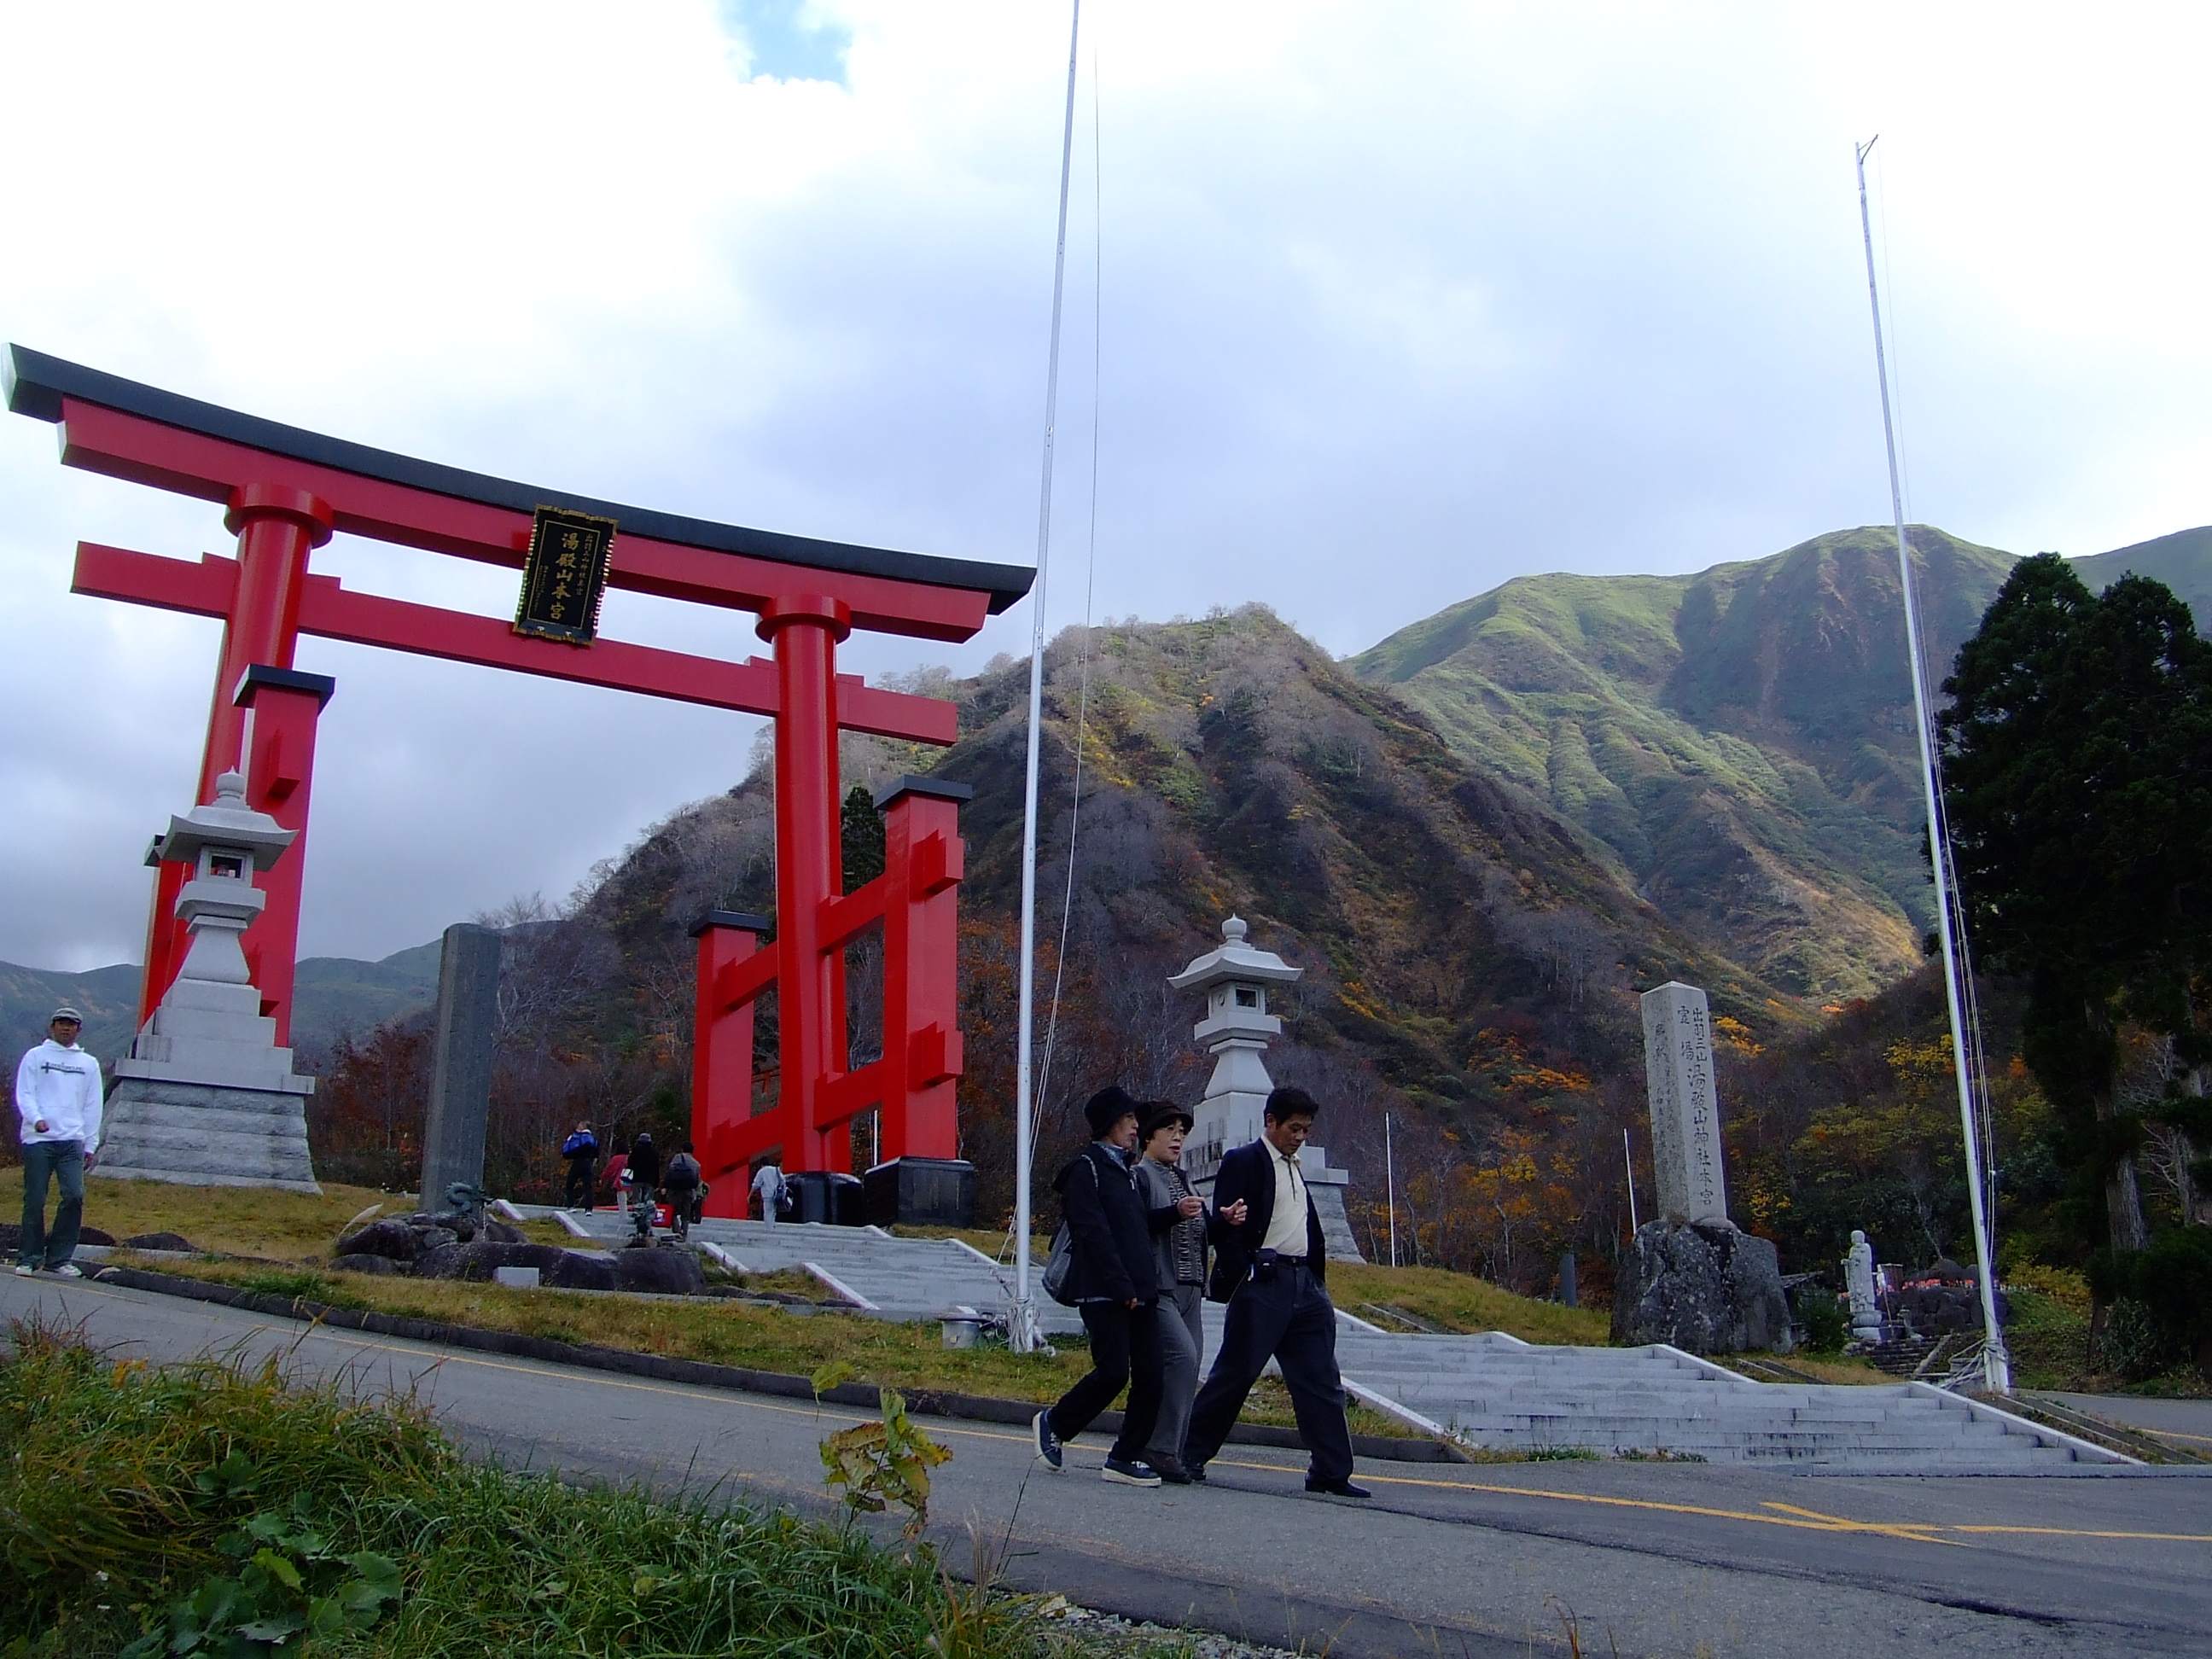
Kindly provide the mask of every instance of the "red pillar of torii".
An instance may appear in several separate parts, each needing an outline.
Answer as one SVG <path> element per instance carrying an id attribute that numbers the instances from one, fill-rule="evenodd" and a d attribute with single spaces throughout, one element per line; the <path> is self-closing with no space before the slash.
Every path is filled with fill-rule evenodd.
<path id="1" fill-rule="evenodd" d="M 693 1125 L 712 1179 L 779 1146 L 788 1170 L 844 1170 L 851 1117 L 879 1108 L 886 1158 L 957 1158 L 951 1097 L 962 1065 L 956 1017 L 953 908 L 961 866 L 955 787 L 912 778 L 886 796 L 887 872 L 853 896 L 842 894 L 837 734 L 843 728 L 943 745 L 957 735 L 952 704 L 873 689 L 836 671 L 836 648 L 854 629 L 962 641 L 1028 591 L 1031 570 L 811 540 L 634 508 L 467 473 L 240 414 L 12 346 L 4 378 L 9 408 L 59 426 L 63 464 L 222 504 L 237 555 L 186 561 L 80 543 L 72 591 L 220 618 L 224 628 L 197 800 L 213 799 L 216 775 L 235 767 L 246 773 L 249 803 L 290 830 L 307 830 L 318 717 L 335 682 L 294 667 L 301 634 L 347 641 L 772 716 L 775 721 L 777 916 L 773 945 L 754 952 L 765 918 L 711 916 L 702 928 Z M 359 593 L 310 570 L 310 553 L 337 532 L 521 568 L 536 510 L 546 505 L 617 521 L 608 586 L 753 613 L 773 659 L 730 662 L 601 639 L 583 646 L 520 635 L 503 621 Z M 269 906 L 244 938 L 264 1008 L 288 1042 L 305 835 L 264 882 Z M 842 964 L 845 944 L 880 919 L 885 939 L 884 1057 L 848 1070 Z M 173 914 L 180 866 L 160 866 L 142 994 L 142 1023 L 176 976 L 184 941 Z M 778 991 L 781 1038 L 775 1107 L 753 1112 L 750 1003 L 769 987 Z"/>

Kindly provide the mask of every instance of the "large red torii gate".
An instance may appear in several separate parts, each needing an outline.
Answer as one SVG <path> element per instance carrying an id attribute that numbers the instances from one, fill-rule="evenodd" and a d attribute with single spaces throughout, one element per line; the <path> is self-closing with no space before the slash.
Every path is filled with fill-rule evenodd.
<path id="1" fill-rule="evenodd" d="M 825 542 L 635 508 L 466 472 L 263 420 L 11 345 L 4 369 L 8 408 L 58 425 L 63 464 L 223 505 L 237 555 L 185 561 L 81 542 L 72 591 L 222 619 L 225 623 L 196 802 L 213 799 L 216 775 L 235 765 L 248 776 L 247 801 L 302 837 L 263 882 L 269 905 L 244 939 L 264 1007 L 287 1042 L 318 715 L 336 683 L 293 665 L 302 633 L 672 698 L 774 717 L 777 910 L 773 945 L 754 956 L 765 919 L 716 914 L 702 925 L 693 1127 L 712 1178 L 780 1144 L 790 1170 L 844 1170 L 853 1115 L 880 1107 L 886 1158 L 956 1158 L 952 1091 L 960 1070 L 952 911 L 962 862 L 955 787 L 911 778 L 888 796 L 885 875 L 851 896 L 842 894 L 837 735 L 841 727 L 941 745 L 957 736 L 952 704 L 869 687 L 836 671 L 836 646 L 856 629 L 925 639 L 962 641 L 1029 591 L 1032 570 Z M 603 639 L 583 647 L 522 635 L 501 620 L 356 592 L 309 570 L 309 554 L 336 532 L 521 569 L 541 506 L 617 520 L 608 586 L 751 613 L 774 655 L 730 662 Z M 885 935 L 884 1057 L 848 1071 L 842 959 L 845 943 L 879 918 Z M 173 915 L 181 866 L 159 866 L 139 1012 L 143 1024 L 177 975 L 185 939 Z M 776 1107 L 756 1117 L 751 1104 L 751 1000 L 775 988 L 781 1041 Z"/>

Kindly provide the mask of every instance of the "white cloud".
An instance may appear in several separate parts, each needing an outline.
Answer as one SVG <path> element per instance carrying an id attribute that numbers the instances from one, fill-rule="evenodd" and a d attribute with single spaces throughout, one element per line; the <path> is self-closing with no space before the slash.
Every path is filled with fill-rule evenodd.
<path id="1" fill-rule="evenodd" d="M 1886 514 L 1849 146 L 1879 130 L 1878 175 L 1916 514 L 1997 545 L 2095 551 L 2206 520 L 2205 132 L 2197 111 L 2206 28 L 2196 9 L 1872 6 L 1829 16 L 1780 9 L 1094 3 L 1104 246 L 1091 237 L 1091 59 L 1084 64 L 1062 424 L 1055 619 L 1080 604 L 1094 261 L 1103 264 L 1099 609 L 1162 617 L 1259 597 L 1343 651 L 1522 570 L 1692 568 Z M 0 14 L 8 259 L 0 267 L 0 335 L 259 414 L 490 472 L 744 523 L 1006 562 L 1030 554 L 1066 14 L 1050 5 L 808 4 L 798 16 L 850 40 L 840 82 L 805 78 L 737 7 L 664 4 L 16 8 Z M 560 891 L 659 811 L 735 778 L 750 737 L 743 720 L 310 641 L 301 664 L 340 678 L 325 726 L 306 923 L 308 949 L 372 955 L 520 890 Z M 67 596 L 68 548 L 79 537 L 184 555 L 223 544 L 211 510 L 58 469 L 48 428 L 0 421 L 3 823 L 0 958 L 72 966 L 135 955 L 143 926 L 144 837 L 189 788 L 207 699 L 214 626 Z M 389 549 L 337 544 L 317 559 L 354 585 L 497 613 L 512 603 L 512 576 Z M 757 650 L 744 620 L 615 595 L 609 631 L 702 652 Z M 855 641 L 850 662 L 878 672 L 929 653 L 904 641 Z M 1018 611 L 951 659 L 969 663 L 1026 641 Z"/>

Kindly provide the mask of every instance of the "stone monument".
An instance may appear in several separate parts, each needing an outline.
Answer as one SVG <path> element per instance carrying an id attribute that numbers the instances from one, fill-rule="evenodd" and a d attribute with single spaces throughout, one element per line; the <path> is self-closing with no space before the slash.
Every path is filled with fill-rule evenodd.
<path id="1" fill-rule="evenodd" d="M 1208 1012 L 1192 1033 L 1218 1059 L 1204 1096 L 1194 1110 L 1194 1124 L 1182 1155 L 1182 1166 L 1200 1194 L 1209 1195 L 1224 1152 L 1260 1138 L 1266 1100 L 1274 1085 L 1261 1059 L 1271 1038 L 1281 1034 L 1281 1020 L 1267 1012 L 1267 986 L 1296 982 L 1304 971 L 1247 944 L 1248 924 L 1233 915 L 1222 924 L 1223 945 L 1195 960 L 1168 981 L 1171 988 L 1206 992 Z M 1309 1142 L 1299 1159 L 1332 1260 L 1362 1261 L 1343 1200 L 1349 1172 L 1328 1167 L 1323 1148 Z"/>
<path id="2" fill-rule="evenodd" d="M 112 1177 L 151 1179 L 198 1185 L 253 1185 L 317 1193 L 307 1139 L 304 1103 L 315 1081 L 293 1073 L 291 1049 L 276 1045 L 275 1020 L 265 1017 L 240 939 L 268 902 L 252 878 L 272 867 L 298 834 L 246 805 L 243 776 L 234 770 L 218 776 L 216 799 L 177 817 L 149 850 L 148 862 L 185 864 L 191 872 L 179 891 L 174 915 L 189 928 L 189 947 L 177 978 L 114 1071 L 118 1082 L 107 1103 L 100 1174 Z"/>
<path id="3" fill-rule="evenodd" d="M 1774 1243 L 1738 1230 L 1729 1217 L 1708 1000 L 1702 989 L 1671 981 L 1641 997 L 1658 1215 L 1638 1230 L 1620 1266 L 1612 1327 L 1616 1340 L 1633 1343 L 1662 1342 L 1700 1354 L 1791 1348 L 1790 1319 Z"/>
<path id="4" fill-rule="evenodd" d="M 1850 1246 L 1844 1263 L 1852 1340 L 1878 1345 L 1883 1338 L 1882 1323 L 1875 1282 L 1875 1254 L 1864 1231 L 1853 1230 Z"/>
<path id="5" fill-rule="evenodd" d="M 421 1199 L 426 1211 L 445 1208 L 448 1188 L 456 1183 L 479 1188 L 483 1178 L 488 1109 L 496 1034 L 501 937 L 497 929 L 459 922 L 444 931 L 435 1015 L 433 1079 L 424 1130 Z"/>

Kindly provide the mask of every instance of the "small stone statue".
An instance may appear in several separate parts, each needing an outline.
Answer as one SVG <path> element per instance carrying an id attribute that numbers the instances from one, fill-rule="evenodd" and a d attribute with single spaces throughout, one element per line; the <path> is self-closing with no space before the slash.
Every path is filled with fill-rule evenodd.
<path id="1" fill-rule="evenodd" d="M 1863 1231 L 1855 1230 L 1851 1235 L 1851 1244 L 1845 1263 L 1851 1329 L 1854 1340 L 1878 1343 L 1881 1334 L 1881 1317 L 1875 1281 L 1875 1254 Z"/>

